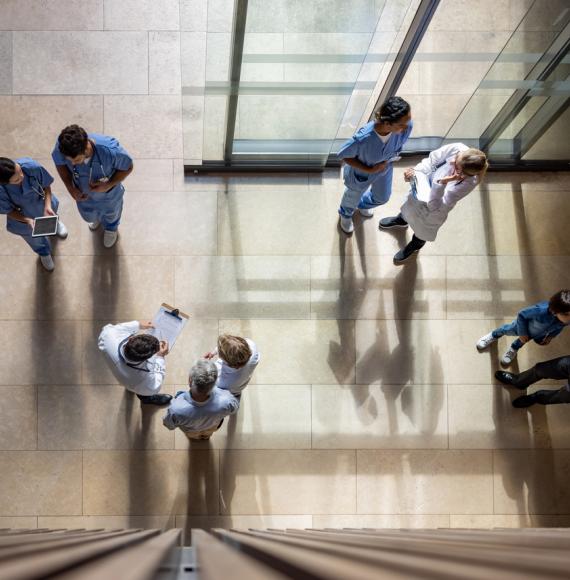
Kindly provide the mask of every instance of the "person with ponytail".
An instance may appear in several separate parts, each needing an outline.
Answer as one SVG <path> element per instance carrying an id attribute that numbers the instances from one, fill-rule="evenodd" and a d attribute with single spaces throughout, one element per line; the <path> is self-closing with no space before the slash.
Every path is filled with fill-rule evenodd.
<path id="1" fill-rule="evenodd" d="M 406 228 L 410 226 L 414 233 L 411 241 L 394 256 L 394 263 L 398 265 L 403 264 L 420 250 L 426 242 L 435 240 L 439 229 L 447 219 L 449 213 L 461 199 L 467 196 L 484 178 L 489 165 L 486 156 L 482 151 L 468 147 L 461 143 L 450 143 L 432 152 L 416 166 L 405 171 L 404 180 L 411 183 L 411 190 L 398 216 L 383 218 L 379 223 L 379 229 Z"/>

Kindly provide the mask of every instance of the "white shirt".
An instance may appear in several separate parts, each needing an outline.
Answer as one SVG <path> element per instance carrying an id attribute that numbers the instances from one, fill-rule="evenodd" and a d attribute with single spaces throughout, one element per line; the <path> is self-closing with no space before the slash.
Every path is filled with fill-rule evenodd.
<path id="1" fill-rule="evenodd" d="M 119 355 L 119 347 L 124 340 L 140 330 L 139 321 L 133 321 L 115 325 L 109 324 L 104 327 L 99 335 L 98 344 L 99 349 L 104 353 L 106 362 L 116 379 L 129 390 L 139 395 L 150 396 L 159 393 L 165 374 L 165 361 L 163 357 L 155 355 L 142 363 L 129 363 L 134 366 L 129 366 L 128 361 L 124 358 L 123 345 Z"/>
<path id="2" fill-rule="evenodd" d="M 468 149 L 466 145 L 459 143 L 452 143 L 439 148 L 430 153 L 429 157 L 424 158 L 414 169 L 417 182 L 418 199 L 427 202 L 429 210 L 444 208 L 449 211 L 455 206 L 458 201 L 469 194 L 479 183 L 479 176 L 467 176 L 459 181 L 452 181 L 447 184 L 437 183 L 440 179 L 453 173 L 453 167 L 451 163 L 455 158 L 457 154 Z"/>
<path id="3" fill-rule="evenodd" d="M 230 391 L 234 395 L 240 394 L 245 388 L 249 382 L 254 371 L 260 360 L 260 354 L 257 350 L 256 344 L 252 340 L 245 338 L 248 344 L 252 354 L 248 362 L 242 367 L 237 369 L 231 367 L 224 361 L 218 357 L 215 362 L 218 372 L 218 378 L 216 386 L 221 389 Z"/>

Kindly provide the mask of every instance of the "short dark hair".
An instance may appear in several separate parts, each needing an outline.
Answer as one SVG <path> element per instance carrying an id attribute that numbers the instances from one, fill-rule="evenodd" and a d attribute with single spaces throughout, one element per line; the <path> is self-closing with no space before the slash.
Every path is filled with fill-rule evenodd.
<path id="1" fill-rule="evenodd" d="M 408 102 L 398 96 L 394 96 L 387 99 L 375 113 L 375 118 L 377 122 L 384 122 L 393 123 L 410 113 L 411 108 Z"/>
<path id="2" fill-rule="evenodd" d="M 60 153 L 67 157 L 73 158 L 85 152 L 87 147 L 88 137 L 87 132 L 81 127 L 75 124 L 67 127 L 62 130 L 58 138 L 58 146 Z"/>
<path id="3" fill-rule="evenodd" d="M 130 337 L 124 348 L 124 355 L 130 361 L 138 363 L 147 360 L 159 351 L 160 347 L 160 342 L 155 336 L 148 334 L 138 334 Z"/>
<path id="4" fill-rule="evenodd" d="M 15 162 L 8 158 L 0 157 L 0 184 L 8 184 L 10 180 L 14 174 L 16 169 L 16 165 Z"/>
<path id="5" fill-rule="evenodd" d="M 550 311 L 554 314 L 570 314 L 570 290 L 566 289 L 563 289 L 552 296 L 549 301 L 549 307 Z"/>

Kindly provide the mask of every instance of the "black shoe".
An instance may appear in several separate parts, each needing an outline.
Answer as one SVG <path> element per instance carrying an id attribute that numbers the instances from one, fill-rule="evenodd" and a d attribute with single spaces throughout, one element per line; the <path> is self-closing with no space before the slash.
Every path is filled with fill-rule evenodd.
<path id="1" fill-rule="evenodd" d="M 173 398 L 171 395 L 163 394 L 158 394 L 150 396 L 139 397 L 142 404 L 149 404 L 162 406 L 163 405 L 168 405 Z"/>
<path id="2" fill-rule="evenodd" d="M 515 385 L 514 382 L 519 376 L 509 372 L 501 371 L 496 371 L 494 377 L 499 381 L 504 384 L 509 385 L 521 390 L 526 390 L 527 387 L 519 386 Z"/>
<path id="3" fill-rule="evenodd" d="M 408 223 L 404 219 L 399 216 L 390 217 L 384 218 L 379 221 L 379 229 L 403 228 L 408 228 Z"/>
<path id="4" fill-rule="evenodd" d="M 536 403 L 534 395 L 524 395 L 519 397 L 512 401 L 512 406 L 516 408 L 524 408 L 532 406 Z"/>
<path id="5" fill-rule="evenodd" d="M 413 256 L 419 252 L 419 249 L 414 250 L 410 251 L 405 248 L 396 253 L 393 258 L 393 263 L 396 265 L 401 265 L 407 261 Z"/>

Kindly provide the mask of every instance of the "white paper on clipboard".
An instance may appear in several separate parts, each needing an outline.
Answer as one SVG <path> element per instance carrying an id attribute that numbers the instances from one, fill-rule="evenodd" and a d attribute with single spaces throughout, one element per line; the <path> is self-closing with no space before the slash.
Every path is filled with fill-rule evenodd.
<path id="1" fill-rule="evenodd" d="M 168 341 L 169 350 L 172 350 L 177 338 L 182 331 L 188 320 L 189 316 L 179 310 L 177 315 L 171 314 L 175 309 L 170 305 L 163 303 L 153 319 L 154 329 L 150 332 L 159 339 Z"/>

